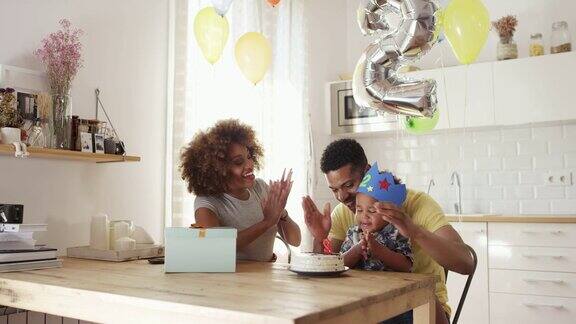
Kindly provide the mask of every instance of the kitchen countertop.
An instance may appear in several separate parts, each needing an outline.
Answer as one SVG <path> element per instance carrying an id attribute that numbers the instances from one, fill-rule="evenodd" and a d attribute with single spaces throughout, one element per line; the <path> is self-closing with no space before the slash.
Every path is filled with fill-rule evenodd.
<path id="1" fill-rule="evenodd" d="M 447 219 L 451 222 L 494 222 L 517 223 L 576 223 L 576 215 L 514 215 L 504 214 L 500 215 L 488 214 L 464 214 L 460 215 L 448 214 Z"/>
<path id="2" fill-rule="evenodd" d="M 7 273 L 0 273 L 0 304 L 14 307 L 101 323 L 226 323 L 360 323 L 377 322 L 414 308 L 415 323 L 434 323 L 435 305 L 434 288 L 437 279 L 433 276 L 421 274 L 350 270 L 339 277 L 304 277 L 288 271 L 286 264 L 263 262 L 239 262 L 235 273 L 183 273 L 165 274 L 162 265 L 151 265 L 143 260 L 124 262 L 112 262 L 67 258 L 63 258 L 63 268 L 48 269 Z"/>

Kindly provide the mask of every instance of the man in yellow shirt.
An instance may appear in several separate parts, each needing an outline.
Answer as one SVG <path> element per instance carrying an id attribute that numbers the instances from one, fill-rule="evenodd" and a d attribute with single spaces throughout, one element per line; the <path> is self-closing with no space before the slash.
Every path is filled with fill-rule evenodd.
<path id="1" fill-rule="evenodd" d="M 413 272 L 438 275 L 441 279 L 436 286 L 436 324 L 449 323 L 450 312 L 445 281 L 444 268 L 464 275 L 473 272 L 473 259 L 458 233 L 449 224 L 440 206 L 427 194 L 408 189 L 407 197 L 402 207 L 397 207 L 392 204 L 378 203 L 377 209 L 386 215 L 385 220 L 393 224 L 403 236 L 409 238 L 412 245 L 414 259 Z M 329 203 L 324 208 L 324 213 L 320 212 L 310 197 L 305 197 L 302 202 L 307 226 L 314 237 L 314 251 L 322 251 L 322 241 L 328 237 L 331 242 L 333 250 L 339 251 L 349 228 L 355 225 L 355 213 L 356 209 L 355 198 L 358 187 L 366 171 L 370 168 L 363 149 L 359 143 L 352 139 L 340 139 L 329 144 L 324 151 L 321 160 L 321 168 L 336 199 L 340 202 L 331 213 Z"/>

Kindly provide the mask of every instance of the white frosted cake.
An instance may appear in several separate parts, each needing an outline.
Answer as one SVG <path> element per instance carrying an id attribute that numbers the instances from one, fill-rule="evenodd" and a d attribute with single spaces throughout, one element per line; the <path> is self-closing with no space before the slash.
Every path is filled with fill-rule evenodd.
<path id="1" fill-rule="evenodd" d="M 329 254 L 307 253 L 302 253 L 300 254 L 293 255 L 290 264 L 290 269 L 294 271 L 309 272 L 333 272 L 344 271 L 345 269 L 343 257 L 339 254 Z"/>

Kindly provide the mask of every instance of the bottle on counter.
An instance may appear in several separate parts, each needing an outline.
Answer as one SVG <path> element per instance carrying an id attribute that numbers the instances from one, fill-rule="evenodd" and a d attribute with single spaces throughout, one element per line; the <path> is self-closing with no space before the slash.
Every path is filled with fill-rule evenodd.
<path id="1" fill-rule="evenodd" d="M 551 48 L 550 52 L 553 54 L 567 52 L 571 51 L 571 36 L 569 31 L 567 21 L 559 21 L 553 23 L 552 27 L 551 42 Z"/>
<path id="2" fill-rule="evenodd" d="M 530 36 L 529 55 L 530 56 L 539 56 L 544 55 L 544 48 L 542 40 L 542 34 L 540 33 L 535 33 Z"/>

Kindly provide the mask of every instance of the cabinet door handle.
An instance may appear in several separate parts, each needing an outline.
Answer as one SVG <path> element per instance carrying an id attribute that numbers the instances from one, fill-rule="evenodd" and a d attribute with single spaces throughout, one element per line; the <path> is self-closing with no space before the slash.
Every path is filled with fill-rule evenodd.
<path id="1" fill-rule="evenodd" d="M 547 304 L 529 303 L 523 303 L 524 306 L 529 307 L 542 307 L 558 309 L 563 309 L 564 307 L 564 305 L 558 304 Z"/>
<path id="2" fill-rule="evenodd" d="M 481 234 L 485 233 L 486 232 L 482 229 L 478 230 L 475 230 L 474 233 Z"/>
<path id="3" fill-rule="evenodd" d="M 532 234 L 542 234 L 546 233 L 546 232 L 530 231 L 524 230 L 520 233 L 531 235 Z M 561 230 L 552 230 L 547 232 L 551 234 L 554 235 L 558 235 L 563 234 L 563 231 Z"/>
<path id="4" fill-rule="evenodd" d="M 545 255 L 527 254 L 522 254 L 523 257 L 528 258 L 539 258 L 539 257 L 543 258 L 547 258 L 560 259 L 565 257 L 561 255 Z"/>
<path id="5" fill-rule="evenodd" d="M 523 281 L 530 283 L 545 282 L 549 283 L 562 284 L 564 283 L 564 281 L 559 279 L 538 279 L 528 278 L 524 278 Z"/>

